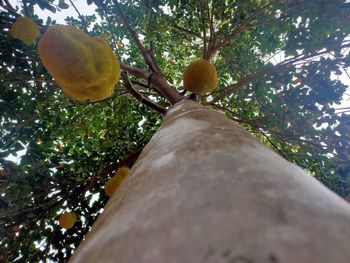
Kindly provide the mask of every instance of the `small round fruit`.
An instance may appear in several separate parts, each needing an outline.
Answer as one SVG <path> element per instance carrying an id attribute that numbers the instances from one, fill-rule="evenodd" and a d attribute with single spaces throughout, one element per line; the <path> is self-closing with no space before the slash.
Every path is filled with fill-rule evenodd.
<path id="1" fill-rule="evenodd" d="M 204 59 L 200 59 L 191 63 L 185 70 L 183 77 L 184 85 L 185 89 L 192 92 L 199 94 L 203 94 L 214 90 L 217 85 L 217 72 L 214 66 Z"/>
<path id="2" fill-rule="evenodd" d="M 59 86 L 70 96 L 75 99 L 80 101 L 89 100 L 95 101 L 102 100 L 111 96 L 114 90 L 115 85 L 119 79 L 121 70 L 116 56 L 105 40 L 99 37 L 91 37 L 73 26 L 63 25 L 50 26 L 38 43 L 38 47 L 39 55 L 43 64 Z"/>
<path id="3" fill-rule="evenodd" d="M 116 175 L 121 175 L 119 176 L 125 177 L 127 176 L 129 172 L 129 168 L 127 167 L 121 167 L 117 170 Z"/>
<path id="4" fill-rule="evenodd" d="M 120 175 L 116 175 L 114 176 L 108 180 L 106 184 L 104 189 L 107 196 L 112 196 L 112 195 L 120 185 L 122 182 L 124 178 Z"/>
<path id="5" fill-rule="evenodd" d="M 23 42 L 28 45 L 33 44 L 35 41 L 40 35 L 40 31 L 35 22 L 30 19 L 26 17 L 20 16 L 11 27 L 9 31 L 9 33 L 13 38 L 21 40 Z"/>
<path id="6" fill-rule="evenodd" d="M 59 219 L 59 224 L 61 228 L 69 229 L 72 228 L 77 220 L 77 217 L 75 213 L 73 212 L 66 212 L 62 214 Z"/>

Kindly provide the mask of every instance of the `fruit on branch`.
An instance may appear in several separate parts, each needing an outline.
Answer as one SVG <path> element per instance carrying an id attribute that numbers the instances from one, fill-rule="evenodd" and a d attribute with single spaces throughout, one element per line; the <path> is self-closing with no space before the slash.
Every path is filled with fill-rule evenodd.
<path id="1" fill-rule="evenodd" d="M 13 38 L 21 40 L 23 42 L 28 45 L 33 44 L 35 41 L 40 35 L 40 31 L 34 21 L 26 17 L 20 16 L 11 27 L 9 31 L 9 33 Z"/>
<path id="2" fill-rule="evenodd" d="M 127 176 L 127 175 L 129 172 L 129 168 L 127 167 L 122 167 L 118 169 L 116 175 L 119 175 L 123 177 Z"/>
<path id="3" fill-rule="evenodd" d="M 105 186 L 105 189 L 104 189 L 107 196 L 112 196 L 112 195 L 117 189 L 119 187 L 123 180 L 127 175 L 129 171 L 129 168 L 127 167 L 122 167 L 120 168 L 119 168 L 114 176 L 108 180 Z"/>
<path id="4" fill-rule="evenodd" d="M 59 219 L 59 224 L 61 228 L 69 229 L 72 228 L 77 220 L 77 217 L 75 213 L 73 212 L 66 212 L 62 214 Z"/>
<path id="5" fill-rule="evenodd" d="M 192 92 L 199 94 L 203 94 L 214 90 L 217 85 L 217 72 L 214 66 L 204 59 L 200 59 L 191 63 L 185 70 L 183 77 L 184 85 L 185 89 Z"/>
<path id="6" fill-rule="evenodd" d="M 112 195 L 120 185 L 122 182 L 124 178 L 120 175 L 114 175 L 113 177 L 108 180 L 106 184 L 104 189 L 107 196 L 112 196 Z"/>
<path id="7" fill-rule="evenodd" d="M 105 99 L 112 95 L 115 85 L 119 79 L 120 75 L 120 66 L 116 56 L 105 40 L 99 37 L 91 37 L 75 27 L 66 25 L 54 25 L 47 30 L 38 43 L 38 47 L 39 55 L 43 64 L 59 86 L 70 96 L 75 99 L 80 101 L 89 100 L 96 101 Z"/>

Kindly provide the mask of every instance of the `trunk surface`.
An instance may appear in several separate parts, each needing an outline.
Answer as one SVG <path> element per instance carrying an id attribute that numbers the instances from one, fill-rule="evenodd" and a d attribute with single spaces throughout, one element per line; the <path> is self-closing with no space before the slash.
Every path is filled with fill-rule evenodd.
<path id="1" fill-rule="evenodd" d="M 161 127 L 144 149 L 129 175 L 110 200 L 87 236 L 69 262 L 174 263 L 200 262 L 263 263 L 350 263 L 350 206 L 343 200 L 301 169 L 287 161 L 263 145 L 253 136 L 219 112 L 207 109 L 197 103 L 189 101 L 181 101 L 167 114 Z"/>

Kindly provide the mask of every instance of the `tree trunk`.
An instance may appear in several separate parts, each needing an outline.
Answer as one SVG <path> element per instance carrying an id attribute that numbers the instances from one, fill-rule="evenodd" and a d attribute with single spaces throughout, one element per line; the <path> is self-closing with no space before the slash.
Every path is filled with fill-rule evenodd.
<path id="1" fill-rule="evenodd" d="M 132 262 L 167 263 L 207 262 L 258 263 L 350 263 L 350 206 L 343 200 L 297 166 L 288 162 L 262 144 L 253 136 L 219 112 L 207 109 L 197 103 L 190 101 L 180 101 L 169 111 L 160 129 L 144 149 L 138 160 L 121 186 L 108 202 L 103 213 L 93 226 L 91 231 L 72 257 L 70 262 L 115 262 L 128 263 Z"/>

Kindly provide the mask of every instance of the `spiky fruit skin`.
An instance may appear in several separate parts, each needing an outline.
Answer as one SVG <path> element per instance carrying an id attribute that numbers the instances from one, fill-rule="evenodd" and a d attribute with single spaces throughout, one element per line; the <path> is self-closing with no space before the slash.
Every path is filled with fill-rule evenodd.
<path id="1" fill-rule="evenodd" d="M 72 228 L 77 220 L 77 217 L 75 213 L 73 212 L 66 212 L 62 214 L 59 219 L 59 224 L 61 228 L 68 229 Z"/>
<path id="2" fill-rule="evenodd" d="M 129 168 L 127 167 L 120 167 L 117 171 L 116 175 L 121 175 L 119 176 L 125 177 L 127 176 L 129 172 Z"/>
<path id="3" fill-rule="evenodd" d="M 82 101 L 89 100 L 96 101 L 105 99 L 112 95 L 115 85 L 119 79 L 120 75 L 120 66 L 116 56 L 105 40 L 98 37 L 91 37 L 80 30 L 72 26 L 62 25 L 54 25 L 47 30 L 38 43 L 38 49 L 41 60 L 45 67 L 56 82 L 68 95 L 77 100 Z"/>
<path id="4" fill-rule="evenodd" d="M 109 179 L 106 184 L 104 189 L 107 196 L 112 196 L 113 194 L 120 185 L 122 182 L 124 178 L 123 176 L 116 174 L 116 175 Z"/>
<path id="5" fill-rule="evenodd" d="M 185 89 L 192 92 L 199 94 L 203 94 L 214 90 L 217 85 L 217 72 L 214 66 L 204 59 L 200 59 L 191 63 L 185 70 L 183 77 L 184 85 Z"/>
<path id="6" fill-rule="evenodd" d="M 9 33 L 13 38 L 21 40 L 23 42 L 28 45 L 33 44 L 35 41 L 40 35 L 40 31 L 35 22 L 30 19 L 26 17 L 20 16 L 11 27 L 9 31 Z"/>

